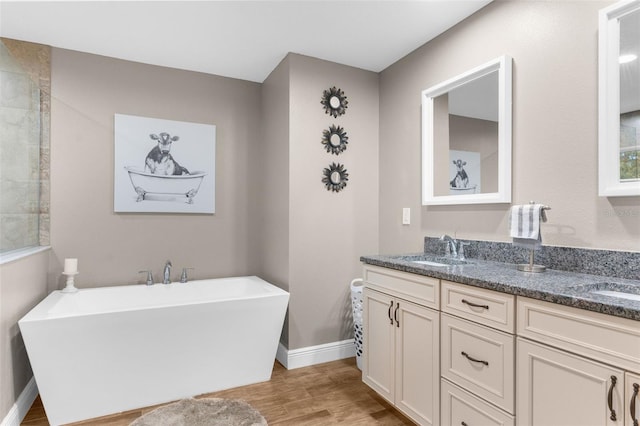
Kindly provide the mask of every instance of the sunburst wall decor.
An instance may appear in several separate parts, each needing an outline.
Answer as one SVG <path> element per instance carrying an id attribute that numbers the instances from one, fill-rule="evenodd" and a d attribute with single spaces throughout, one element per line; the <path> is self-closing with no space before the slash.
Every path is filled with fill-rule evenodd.
<path id="1" fill-rule="evenodd" d="M 341 115 L 345 114 L 346 110 L 348 104 L 347 97 L 344 92 L 340 89 L 335 87 L 335 86 L 327 90 L 324 90 L 321 102 L 324 108 L 326 114 L 328 114 L 336 118 Z"/>
<path id="2" fill-rule="evenodd" d="M 325 185 L 327 190 L 335 192 L 338 192 L 345 188 L 347 184 L 349 174 L 342 164 L 332 163 L 328 168 L 324 168 L 322 181 Z"/>
<path id="3" fill-rule="evenodd" d="M 331 125 L 328 130 L 323 131 L 322 143 L 328 153 L 332 153 L 338 155 L 347 149 L 348 137 L 346 132 L 343 127 L 339 126 Z"/>

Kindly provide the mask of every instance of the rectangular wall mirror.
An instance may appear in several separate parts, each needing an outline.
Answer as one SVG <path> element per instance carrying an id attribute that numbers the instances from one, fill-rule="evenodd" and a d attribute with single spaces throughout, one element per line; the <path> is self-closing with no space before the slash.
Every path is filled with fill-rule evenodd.
<path id="1" fill-rule="evenodd" d="M 626 0 L 614 4 L 600 11 L 599 24 L 599 195 L 608 197 L 617 196 L 640 196 L 640 10 L 640 0 Z"/>
<path id="2" fill-rule="evenodd" d="M 503 56 L 423 91 L 422 96 L 422 195 L 423 205 L 445 205 L 491 203 L 511 203 L 511 146 L 512 58 Z"/>

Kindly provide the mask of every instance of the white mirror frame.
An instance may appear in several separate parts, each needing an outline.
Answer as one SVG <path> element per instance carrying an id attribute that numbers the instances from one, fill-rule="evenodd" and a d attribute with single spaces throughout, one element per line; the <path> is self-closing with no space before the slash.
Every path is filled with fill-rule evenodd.
<path id="1" fill-rule="evenodd" d="M 620 196 L 640 196 L 640 181 L 631 181 L 621 182 L 620 177 L 620 78 L 619 56 L 620 38 L 620 24 L 619 20 L 622 16 L 640 9 L 640 0 L 624 0 L 599 11 L 599 86 L 598 93 L 599 97 L 598 140 L 599 196 L 613 197 Z"/>
<path id="2" fill-rule="evenodd" d="M 512 58 L 505 55 L 427 89 L 422 92 L 422 205 L 451 205 L 466 204 L 511 203 L 511 166 L 512 144 Z M 499 72 L 498 133 L 498 192 L 488 193 L 435 196 L 434 189 L 434 98 L 450 91 L 458 87 L 495 71 Z"/>

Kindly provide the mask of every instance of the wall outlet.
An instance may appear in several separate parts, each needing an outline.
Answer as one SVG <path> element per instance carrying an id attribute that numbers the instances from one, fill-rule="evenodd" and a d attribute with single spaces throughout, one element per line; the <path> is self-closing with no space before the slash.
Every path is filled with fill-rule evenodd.
<path id="1" fill-rule="evenodd" d="M 409 225 L 410 223 L 410 208 L 403 208 L 402 215 L 402 224 L 405 225 Z"/>

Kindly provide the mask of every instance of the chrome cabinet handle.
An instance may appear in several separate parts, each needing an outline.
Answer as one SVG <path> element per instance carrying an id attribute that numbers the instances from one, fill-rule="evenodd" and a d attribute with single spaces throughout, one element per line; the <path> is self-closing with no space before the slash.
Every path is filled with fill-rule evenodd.
<path id="1" fill-rule="evenodd" d="M 488 310 L 489 310 L 489 306 L 487 305 L 482 305 L 473 303 L 466 300 L 467 299 L 462 299 L 461 301 L 466 304 L 472 307 L 481 308 Z"/>
<path id="2" fill-rule="evenodd" d="M 613 408 L 613 391 L 617 382 L 617 377 L 612 375 L 610 378 L 611 379 L 611 383 L 608 394 L 608 406 L 610 413 L 610 418 L 613 422 L 617 420 L 616 412 Z"/>
<path id="3" fill-rule="evenodd" d="M 398 319 L 398 315 L 399 303 L 396 303 L 396 307 L 394 313 L 394 318 L 396 322 L 396 326 L 399 327 L 400 327 L 400 324 Z"/>
<path id="4" fill-rule="evenodd" d="M 394 304 L 393 299 L 390 303 L 390 305 L 388 311 L 388 317 L 390 320 L 390 324 L 393 325 L 393 319 L 391 315 L 391 311 L 393 307 Z"/>
<path id="5" fill-rule="evenodd" d="M 638 383 L 634 383 L 633 386 L 633 392 L 632 397 L 630 403 L 630 412 L 631 418 L 633 421 L 633 426 L 638 426 L 638 420 L 636 417 L 636 408 L 635 408 L 640 386 Z"/>
<path id="6" fill-rule="evenodd" d="M 484 364 L 485 366 L 489 366 L 489 364 L 487 361 L 481 360 L 476 359 L 468 355 L 466 352 L 462 351 L 461 354 L 469 360 L 473 362 L 480 363 Z"/>

